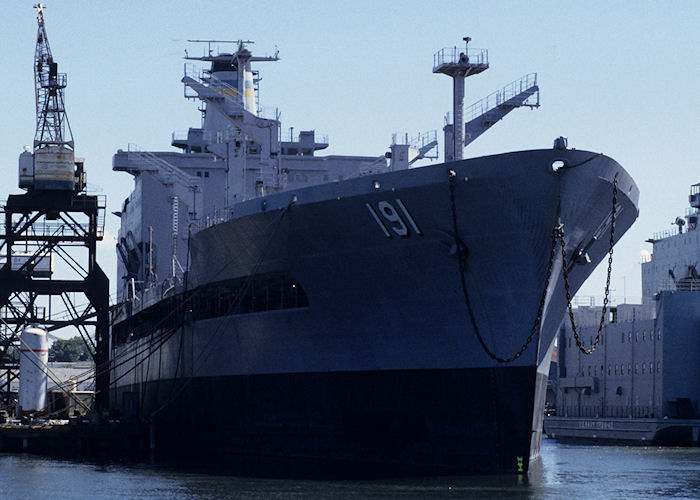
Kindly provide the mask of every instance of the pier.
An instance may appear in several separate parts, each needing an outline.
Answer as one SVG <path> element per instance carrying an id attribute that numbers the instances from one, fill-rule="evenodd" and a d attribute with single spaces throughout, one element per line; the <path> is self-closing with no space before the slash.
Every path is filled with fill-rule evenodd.
<path id="1" fill-rule="evenodd" d="M 0 453 L 30 453 L 65 458 L 83 459 L 88 458 L 107 458 L 111 459 L 128 458 L 133 459 L 146 458 L 150 452 L 148 427 L 144 425 L 108 421 L 97 422 L 86 419 L 72 419 L 70 420 L 48 420 L 23 423 L 12 421 L 0 424 Z"/>

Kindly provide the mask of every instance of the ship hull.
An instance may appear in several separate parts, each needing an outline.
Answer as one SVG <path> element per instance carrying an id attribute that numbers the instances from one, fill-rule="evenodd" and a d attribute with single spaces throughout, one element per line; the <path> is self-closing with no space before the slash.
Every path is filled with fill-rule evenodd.
<path id="1" fill-rule="evenodd" d="M 623 169 L 610 158 L 588 152 L 547 150 L 506 154 L 332 183 L 245 202 L 235 207 L 233 219 L 202 230 L 191 239 L 192 264 L 184 293 L 160 301 L 114 326 L 113 360 L 126 359 L 113 370 L 112 406 L 131 416 L 153 422 L 156 447 L 198 451 L 211 457 L 249 455 L 343 464 L 348 475 L 369 471 L 406 474 L 450 474 L 526 472 L 529 460 L 538 454 L 541 431 L 541 397 L 547 376 L 536 368 L 549 358 L 549 348 L 566 306 L 560 257 L 551 258 L 551 231 L 560 219 L 566 223 L 568 252 L 585 247 L 592 264 L 570 266 L 569 281 L 574 292 L 610 248 L 601 236 L 611 212 L 612 178 L 619 178 L 617 239 L 636 219 L 636 186 Z M 455 216 L 466 264 L 460 269 L 454 233 Z M 551 162 L 563 159 L 568 166 L 555 173 Z M 548 289 L 543 289 L 548 269 L 553 274 Z M 541 317 L 536 313 L 545 292 Z M 273 293 L 270 281 L 283 290 Z"/>
<path id="2" fill-rule="evenodd" d="M 216 463 L 253 461 L 270 468 L 280 459 L 285 459 L 305 475 L 312 475 L 319 469 L 335 475 L 405 475 L 514 473 L 526 471 L 530 448 L 530 423 L 533 411 L 534 371 L 530 366 L 488 368 L 432 370 L 406 370 L 247 375 L 220 377 L 198 377 L 171 403 L 168 411 L 153 418 L 155 450 L 163 456 L 177 455 Z M 178 388 L 176 380 L 149 383 L 144 387 L 150 401 L 165 404 Z M 283 473 L 273 468 L 267 474 Z"/>

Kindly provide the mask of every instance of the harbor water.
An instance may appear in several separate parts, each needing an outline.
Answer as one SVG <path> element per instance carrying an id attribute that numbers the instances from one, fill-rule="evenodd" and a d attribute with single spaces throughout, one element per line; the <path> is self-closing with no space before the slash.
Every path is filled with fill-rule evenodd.
<path id="1" fill-rule="evenodd" d="M 0 454 L 0 498 L 24 499 L 55 498 L 87 499 L 120 498 L 264 499 L 279 498 L 327 499 L 332 498 L 389 498 L 396 499 L 441 498 L 664 498 L 700 498 L 700 449 L 579 445 L 563 444 L 544 438 L 541 458 L 533 462 L 529 476 L 498 476 L 395 479 L 363 481 L 333 481 L 287 480 L 236 476 L 236 471 L 211 473 L 206 471 L 185 471 L 153 464 L 104 464 L 64 461 L 28 455 Z"/>

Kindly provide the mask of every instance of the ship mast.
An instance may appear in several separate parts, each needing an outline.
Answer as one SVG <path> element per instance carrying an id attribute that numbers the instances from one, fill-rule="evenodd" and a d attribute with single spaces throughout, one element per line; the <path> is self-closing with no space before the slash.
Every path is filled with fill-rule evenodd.
<path id="1" fill-rule="evenodd" d="M 472 38 L 464 36 L 465 48 L 458 51 L 457 47 L 443 49 L 435 54 L 433 72 L 447 75 L 453 78 L 453 143 L 445 145 L 447 151 L 453 149 L 454 160 L 458 161 L 463 158 L 464 138 L 464 125 L 463 114 L 465 87 L 465 78 L 485 71 L 489 67 L 487 51 L 482 49 L 469 49 L 468 44 Z"/>
<path id="2" fill-rule="evenodd" d="M 57 72 L 57 64 L 53 59 L 44 23 L 43 9 L 44 5 L 40 3 L 35 6 L 37 13 L 38 27 L 34 69 L 35 78 L 36 114 L 36 129 L 34 141 L 34 152 L 45 146 L 54 145 L 74 149 L 74 143 L 64 104 L 64 91 L 67 81 L 66 74 Z"/>

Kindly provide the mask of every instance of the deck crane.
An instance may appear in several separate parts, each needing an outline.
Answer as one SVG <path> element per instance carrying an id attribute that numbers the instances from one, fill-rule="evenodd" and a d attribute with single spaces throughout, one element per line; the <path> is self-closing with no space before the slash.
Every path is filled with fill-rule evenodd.
<path id="1" fill-rule="evenodd" d="M 40 3 L 35 6 L 37 13 L 38 28 L 34 62 L 36 110 L 36 130 L 32 150 L 27 146 L 19 159 L 19 187 L 31 190 L 42 190 L 80 192 L 85 188 L 84 160 L 74 156 L 74 143 L 64 104 L 64 93 L 67 83 L 66 73 L 58 73 L 58 66 L 52 55 L 45 27 L 43 13 L 44 5 Z"/>

